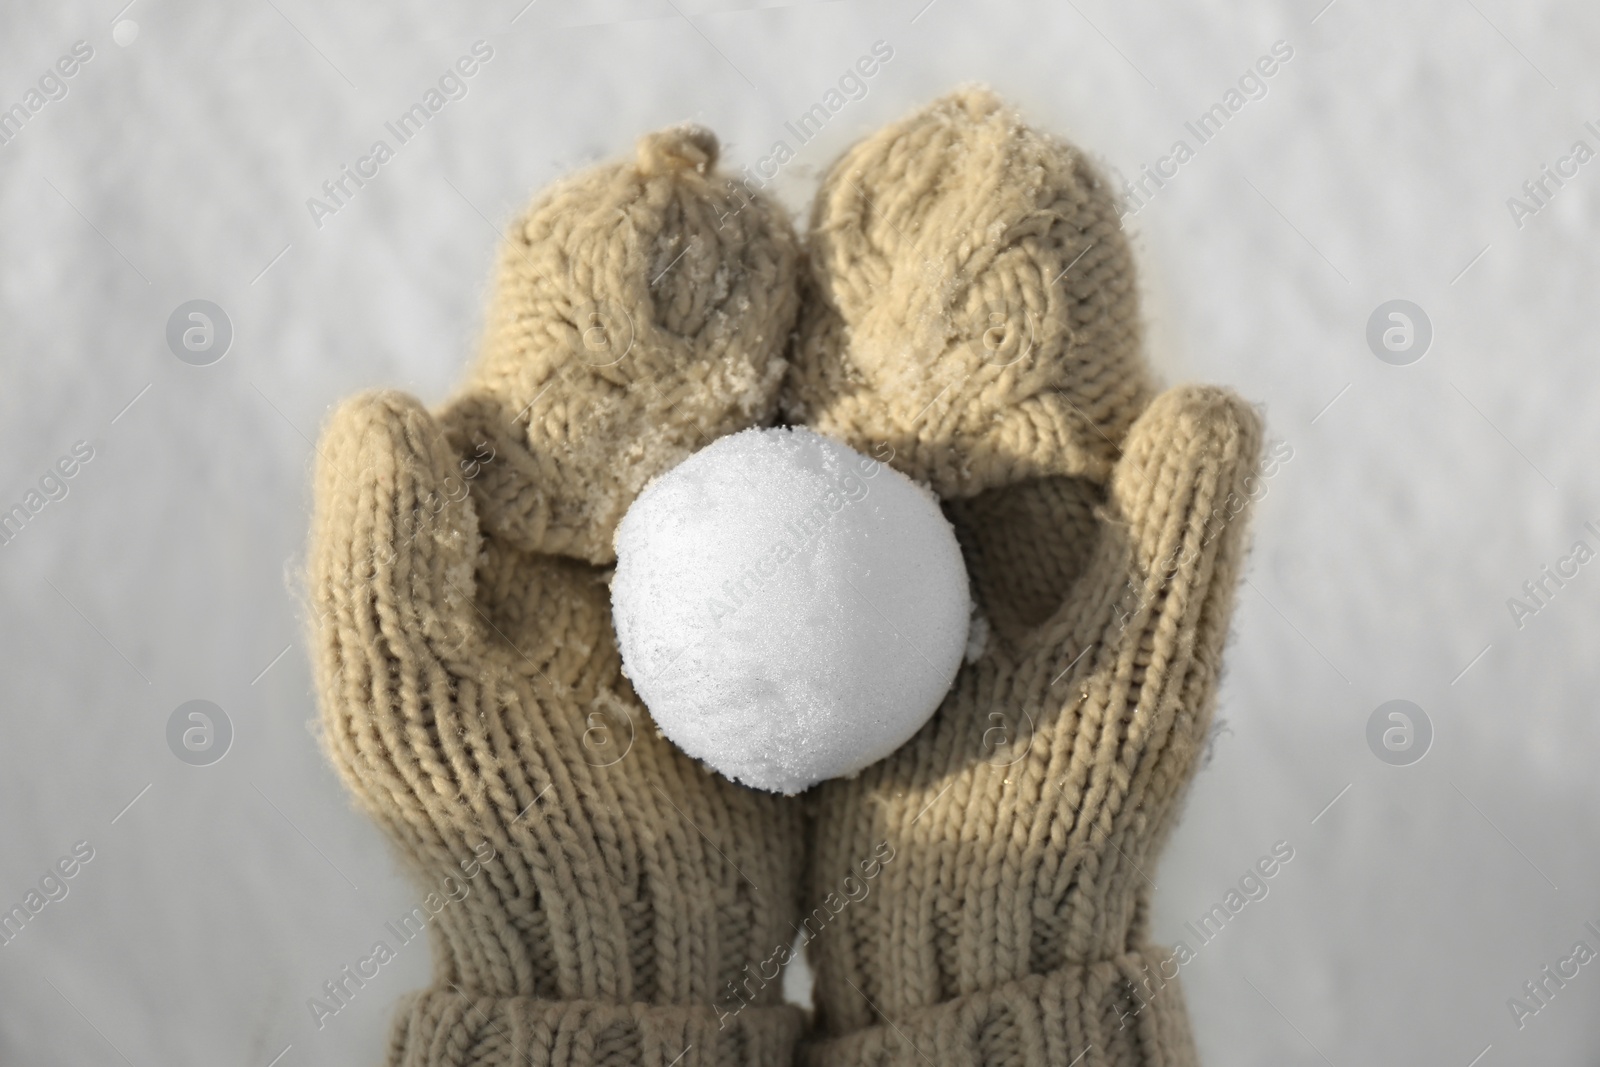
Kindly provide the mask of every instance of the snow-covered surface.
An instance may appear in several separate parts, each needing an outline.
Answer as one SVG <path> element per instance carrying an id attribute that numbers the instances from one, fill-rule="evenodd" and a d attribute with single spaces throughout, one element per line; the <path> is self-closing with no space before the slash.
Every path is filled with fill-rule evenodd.
<path id="1" fill-rule="evenodd" d="M 825 779 L 852 774 L 892 753 L 929 719 L 948 690 L 966 650 L 971 602 L 960 546 L 933 493 L 880 460 L 804 428 L 749 429 L 713 442 L 647 485 L 616 529 L 617 566 L 611 585 L 613 617 L 625 671 L 661 731 L 686 752 L 747 786 L 793 795 Z"/>
<path id="2" fill-rule="evenodd" d="M 697 0 L 567 3 L 375 4 L 129 4 L 115 44 L 116 1 L 6 6 L 0 38 L 0 106 L 15 104 L 81 38 L 95 54 L 0 152 L 0 505 L 10 507 L 81 440 L 94 454 L 0 555 L 7 741 L 0 749 L 0 904 L 9 908 L 82 840 L 94 853 L 0 957 L 0 1058 L 9 1063 L 375 1063 L 395 997 L 426 982 L 427 951 L 409 946 L 319 1032 L 306 1002 L 416 900 L 378 833 L 351 809 L 312 741 L 313 708 L 296 585 L 307 521 L 310 443 L 333 401 L 367 385 L 398 385 L 439 401 L 472 353 L 497 229 L 536 187 L 584 162 L 628 151 L 638 132 L 691 117 L 717 129 L 733 166 L 758 166 L 781 138 L 795 150 L 773 187 L 799 211 L 823 168 L 851 140 L 965 79 L 985 80 L 1131 178 L 1147 162 L 1174 174 L 1130 220 L 1143 270 L 1152 358 L 1168 380 L 1221 381 L 1264 403 L 1272 437 L 1292 454 L 1267 481 L 1219 702 L 1220 730 L 1154 881 L 1156 936 L 1175 940 L 1282 840 L 1294 856 L 1182 972 L 1206 1064 L 1413 1063 L 1587 1063 L 1600 1056 L 1600 965 L 1583 965 L 1519 1031 L 1506 1002 L 1600 924 L 1599 565 L 1576 562 L 1574 541 L 1600 548 L 1600 420 L 1595 315 L 1600 162 L 1561 162 L 1577 139 L 1600 148 L 1600 9 L 1585 3 L 1204 2 L 1184 5 L 900 0 L 760 4 Z M 480 40 L 494 49 L 465 88 L 318 229 L 307 206 Z M 196 297 L 223 306 L 236 332 L 227 358 L 202 368 L 175 359 L 164 338 L 169 314 Z M 1366 742 L 1369 715 L 1389 699 L 1414 700 L 1432 721 L 1432 751 L 1410 767 L 1384 764 Z M 212 766 L 185 765 L 167 747 L 168 717 L 190 699 L 214 701 L 233 723 L 232 751 Z M 1422 361 L 1395 367 L 1368 350 L 1368 316 L 1392 298 L 1425 308 L 1434 338 Z M 1281 40 L 1294 52 L 1205 145 L 1185 130 Z M 818 102 L 880 40 L 893 55 L 803 146 L 784 126 Z M 1577 171 L 1529 214 L 1506 205 L 1546 165 Z M 1569 577 L 1516 620 L 1506 602 L 1565 558 Z M 1159 164 L 1182 137 L 1193 156 Z"/>

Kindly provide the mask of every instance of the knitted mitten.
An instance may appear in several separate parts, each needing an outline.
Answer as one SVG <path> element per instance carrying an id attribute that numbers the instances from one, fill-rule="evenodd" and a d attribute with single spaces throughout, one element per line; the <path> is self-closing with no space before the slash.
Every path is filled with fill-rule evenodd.
<path id="1" fill-rule="evenodd" d="M 1185 386 L 1153 397 L 1142 361 L 1133 263 L 1106 182 L 1076 149 L 1027 129 L 988 92 L 964 89 L 857 145 L 830 171 L 816 204 L 799 351 L 782 403 L 790 418 L 851 443 L 932 484 L 957 529 L 988 636 L 983 654 L 964 667 L 939 711 L 903 749 L 853 779 L 824 782 L 817 791 L 804 926 L 815 971 L 818 1035 L 804 1056 L 815 1067 L 1188 1065 L 1196 1058 L 1172 958 L 1146 943 L 1149 878 L 1206 731 L 1244 538 L 1246 480 L 1259 457 L 1259 421 L 1251 408 L 1223 389 Z"/>
<path id="2" fill-rule="evenodd" d="M 713 438 L 771 418 L 796 305 L 797 248 L 783 213 L 712 172 L 718 144 L 708 132 L 685 127 L 644 137 L 635 161 L 594 170 L 554 187 L 514 224 L 501 256 L 484 351 L 461 393 L 436 416 L 401 392 L 373 392 L 348 401 L 330 418 L 319 452 L 310 558 L 317 678 L 327 750 L 359 803 L 391 835 L 425 898 L 413 916 L 431 932 L 435 984 L 404 1002 L 391 1039 L 393 1065 L 789 1065 L 803 1019 L 753 967 L 793 942 L 804 831 L 794 803 L 713 776 L 660 737 L 620 671 L 606 591 L 613 527 L 643 483 Z"/>

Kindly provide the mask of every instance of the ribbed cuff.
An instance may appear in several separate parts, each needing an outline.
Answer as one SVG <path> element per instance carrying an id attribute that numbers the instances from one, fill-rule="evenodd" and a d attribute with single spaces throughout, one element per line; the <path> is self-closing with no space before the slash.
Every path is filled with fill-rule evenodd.
<path id="1" fill-rule="evenodd" d="M 393 1067 L 669 1067 L 793 1067 L 794 1047 L 804 1027 L 803 1013 L 793 1006 L 753 1007 L 722 1016 L 711 1006 L 659 1006 L 641 1003 L 622 1005 L 590 1001 L 552 1001 L 526 997 L 492 997 L 446 989 L 428 989 L 403 1000 L 392 1031 L 388 1063 Z"/>
<path id="2" fill-rule="evenodd" d="M 1029 976 L 981 993 L 967 995 L 881 1025 L 802 1045 L 799 1062 L 804 1067 L 1068 1067 L 1196 1067 L 1197 1059 L 1178 978 L 1166 979 L 1158 969 L 1164 960 L 1174 970 L 1169 958 L 1152 949 L 1098 962 L 1069 965 L 1048 974 Z"/>

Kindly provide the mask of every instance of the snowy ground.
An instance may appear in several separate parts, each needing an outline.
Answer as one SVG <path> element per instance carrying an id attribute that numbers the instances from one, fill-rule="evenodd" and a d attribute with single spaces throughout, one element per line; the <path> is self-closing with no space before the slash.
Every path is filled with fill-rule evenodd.
<path id="1" fill-rule="evenodd" d="M 7 1063 L 132 1062 L 340 1064 L 377 1061 L 394 997 L 427 981 L 427 951 L 411 947 L 319 1032 L 305 1002 L 414 900 L 377 832 L 351 811 L 307 730 L 314 713 L 295 588 L 307 519 L 310 442 L 335 399 L 383 383 L 441 400 L 473 349 L 497 225 L 557 173 L 628 150 L 638 132 L 691 117 L 715 128 L 734 167 L 753 164 L 879 40 L 893 57 L 782 170 L 776 188 L 798 212 L 825 165 L 853 139 L 963 80 L 982 78 L 1131 178 L 1147 163 L 1171 174 L 1129 221 L 1141 256 L 1154 360 L 1169 380 L 1221 381 L 1264 403 L 1273 438 L 1293 453 L 1267 484 L 1218 711 L 1225 722 L 1156 879 L 1156 935 L 1175 939 L 1280 841 L 1294 857 L 1183 973 L 1206 1064 L 1577 1064 L 1600 1056 L 1600 966 L 1585 965 L 1519 1026 L 1507 1002 L 1600 924 L 1600 741 L 1593 696 L 1600 679 L 1600 565 L 1579 564 L 1573 543 L 1600 549 L 1600 425 L 1595 306 L 1600 169 L 1573 142 L 1600 150 L 1600 11 L 1590 5 L 1479 0 L 1383 5 L 1360 0 L 1133 5 L 904 0 L 756 5 L 707 0 L 471 3 L 428 17 L 416 2 L 354 7 L 287 0 L 237 5 L 104 1 L 5 7 L 0 38 L 0 108 L 41 86 L 39 109 L 0 152 L 0 508 L 24 501 L 59 462 L 74 474 L 0 555 L 9 740 L 0 752 L 0 905 L 10 908 L 82 840 L 93 854 L 0 957 L 0 1058 Z M 455 99 L 319 229 L 305 203 L 480 39 L 494 50 Z M 169 314 L 196 297 L 221 305 L 236 333 L 226 359 L 202 368 L 175 359 L 164 338 Z M 224 762 L 189 767 L 168 751 L 167 719 L 192 698 L 223 707 L 236 735 Z M 1431 749 L 1420 763 L 1389 766 L 1368 746 L 1368 717 L 1390 699 L 1414 701 L 1432 724 Z M 1421 361 L 1392 366 L 1368 348 L 1368 317 L 1393 298 L 1421 306 L 1433 337 Z M 1187 128 L 1282 42 L 1292 52 L 1204 145 Z M 1507 606 L 1548 565 L 1570 575 L 1518 615 Z M 1568 174 L 1515 212 L 1507 202 L 1547 166 Z M 80 39 L 93 53 L 58 84 L 49 75 Z"/>

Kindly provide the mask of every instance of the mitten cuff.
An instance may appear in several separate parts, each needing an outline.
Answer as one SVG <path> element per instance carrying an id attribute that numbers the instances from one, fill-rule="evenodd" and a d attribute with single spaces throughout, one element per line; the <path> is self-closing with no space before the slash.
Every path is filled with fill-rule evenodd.
<path id="1" fill-rule="evenodd" d="M 1174 959 L 1152 947 L 1104 961 L 1068 965 L 1047 974 L 1030 976 L 912 1013 L 903 1018 L 838 1037 L 803 1044 L 799 1061 L 802 1067 L 1068 1067 L 1194 1067 L 1197 1061 Z"/>
<path id="2" fill-rule="evenodd" d="M 497 997 L 434 987 L 403 1000 L 393 1028 L 388 1062 L 393 1067 L 710 1067 L 792 1067 L 794 1048 L 804 1025 L 802 1011 L 792 1006 L 748 1007 L 736 1013 L 720 1012 L 712 1005 L 613 1004 L 596 1001 L 553 1001 L 527 997 Z"/>

